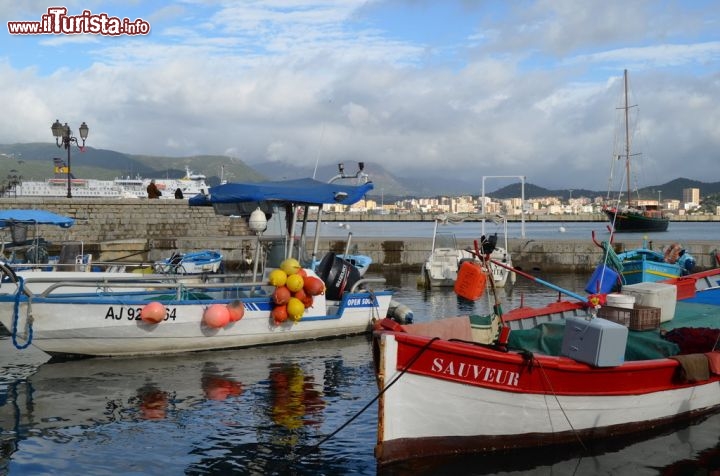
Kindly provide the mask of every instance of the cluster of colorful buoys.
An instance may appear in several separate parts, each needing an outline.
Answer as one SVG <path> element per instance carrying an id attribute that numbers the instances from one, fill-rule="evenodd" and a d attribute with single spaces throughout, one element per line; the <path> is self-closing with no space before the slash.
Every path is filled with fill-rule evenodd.
<path id="1" fill-rule="evenodd" d="M 312 307 L 315 296 L 322 294 L 325 290 L 325 286 L 321 279 L 314 276 L 309 276 L 296 259 L 288 258 L 282 262 L 279 268 L 272 271 L 269 275 L 269 284 L 276 287 L 272 295 L 274 306 L 271 312 L 271 318 L 277 326 L 290 319 L 297 323 L 302 317 L 306 309 Z"/>

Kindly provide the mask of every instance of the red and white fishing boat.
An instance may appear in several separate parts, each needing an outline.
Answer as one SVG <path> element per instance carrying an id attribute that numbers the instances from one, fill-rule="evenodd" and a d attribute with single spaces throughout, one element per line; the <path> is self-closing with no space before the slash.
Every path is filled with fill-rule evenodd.
<path id="1" fill-rule="evenodd" d="M 671 287 L 674 299 L 663 308 L 637 306 L 626 310 L 604 306 L 606 310 L 631 319 L 649 316 L 656 322 L 639 326 L 648 330 L 635 331 L 608 319 L 613 316 L 592 304 L 560 300 L 542 308 L 521 307 L 503 315 L 498 311 L 491 321 L 499 319 L 499 328 L 478 321 L 478 316 L 453 317 L 403 326 L 387 318 L 375 326 L 373 349 L 379 388 L 377 460 L 380 465 L 419 458 L 536 448 L 554 445 L 583 445 L 594 440 L 630 436 L 720 409 L 720 330 L 720 268 L 653 285 Z M 533 331 L 539 336 L 537 342 L 527 338 Z M 658 319 L 669 309 L 672 315 Z"/>

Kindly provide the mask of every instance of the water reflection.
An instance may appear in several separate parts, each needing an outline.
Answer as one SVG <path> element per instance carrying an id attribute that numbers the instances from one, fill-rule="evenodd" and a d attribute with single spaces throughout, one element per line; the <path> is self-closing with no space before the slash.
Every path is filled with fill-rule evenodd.
<path id="1" fill-rule="evenodd" d="M 349 413 L 327 412 L 331 402 L 338 402 L 350 413 L 354 409 L 342 402 L 358 381 L 364 382 L 363 388 L 373 388 L 368 337 L 359 337 L 294 345 L 237 351 L 211 352 L 161 357 L 94 359 L 47 363 L 27 378 L 11 381 L 0 394 L 0 428 L 1 432 L 0 475 L 11 470 L 21 473 L 31 467 L 52 472 L 51 466 L 59 457 L 77 473 L 96 473 L 99 465 L 108 465 L 117 455 L 108 455 L 116 446 L 105 447 L 101 441 L 122 441 L 128 451 L 141 450 L 127 461 L 117 462 L 119 474 L 149 457 L 141 448 L 147 444 L 161 458 L 174 457 L 162 474 L 209 474 L 222 467 L 224 471 L 279 475 L 289 468 L 314 466 L 316 470 L 324 464 L 315 445 L 328 430 L 341 425 Z M 375 466 L 372 458 L 366 458 L 364 465 Z M 41 455 L 32 449 L 44 447 Z M 96 454 L 104 463 L 88 456 Z"/>

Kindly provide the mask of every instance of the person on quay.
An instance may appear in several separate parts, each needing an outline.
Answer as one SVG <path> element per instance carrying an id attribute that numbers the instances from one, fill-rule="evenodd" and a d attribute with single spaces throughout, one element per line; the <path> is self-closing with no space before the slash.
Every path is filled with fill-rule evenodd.
<path id="1" fill-rule="evenodd" d="M 147 192 L 149 200 L 150 199 L 159 199 L 161 195 L 161 192 L 156 185 L 154 179 L 152 179 L 150 183 L 147 187 Z"/>

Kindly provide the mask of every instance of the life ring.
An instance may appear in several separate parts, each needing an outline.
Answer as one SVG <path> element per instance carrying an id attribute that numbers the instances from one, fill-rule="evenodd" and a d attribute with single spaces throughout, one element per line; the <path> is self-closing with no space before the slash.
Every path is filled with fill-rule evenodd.
<path id="1" fill-rule="evenodd" d="M 681 249 L 681 245 L 678 243 L 674 243 L 669 246 L 666 250 L 664 254 L 664 261 L 671 264 L 675 264 L 678 260 L 680 256 Z"/>

